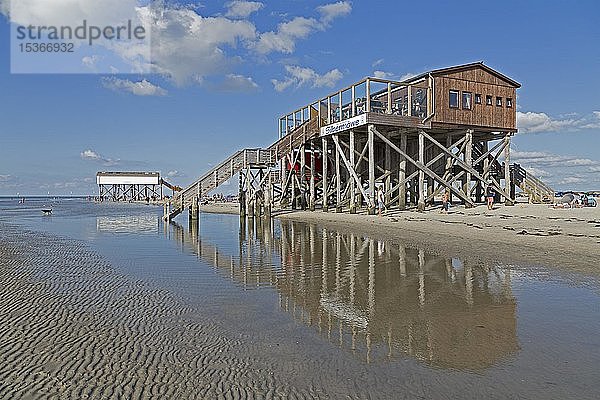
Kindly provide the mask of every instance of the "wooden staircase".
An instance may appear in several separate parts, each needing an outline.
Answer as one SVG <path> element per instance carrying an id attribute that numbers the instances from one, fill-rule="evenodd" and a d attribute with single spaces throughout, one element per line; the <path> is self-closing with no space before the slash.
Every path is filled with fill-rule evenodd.
<path id="1" fill-rule="evenodd" d="M 555 191 L 550 187 L 534 176 L 530 173 L 526 172 L 519 164 L 513 164 L 511 169 L 512 175 L 516 185 L 525 193 L 529 196 L 529 203 L 554 203 L 554 195 Z"/>
<path id="2" fill-rule="evenodd" d="M 299 125 L 291 132 L 266 149 L 257 148 L 240 150 L 203 175 L 194 182 L 178 193 L 171 199 L 169 211 L 164 216 L 164 220 L 171 220 L 181 213 L 202 195 L 207 193 L 221 185 L 243 169 L 248 167 L 269 168 L 275 166 L 277 162 L 307 141 L 319 135 L 318 117 L 315 116 Z"/>

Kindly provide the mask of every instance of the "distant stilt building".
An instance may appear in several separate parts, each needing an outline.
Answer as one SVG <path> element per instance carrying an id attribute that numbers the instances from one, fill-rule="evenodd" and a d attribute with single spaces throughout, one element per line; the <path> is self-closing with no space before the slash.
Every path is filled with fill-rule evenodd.
<path id="1" fill-rule="evenodd" d="M 97 183 L 99 190 L 99 201 L 146 201 L 151 200 L 155 201 L 163 199 L 163 185 L 173 190 L 173 194 L 182 188 L 172 185 L 163 180 L 158 172 L 98 172 L 96 176 Z"/>

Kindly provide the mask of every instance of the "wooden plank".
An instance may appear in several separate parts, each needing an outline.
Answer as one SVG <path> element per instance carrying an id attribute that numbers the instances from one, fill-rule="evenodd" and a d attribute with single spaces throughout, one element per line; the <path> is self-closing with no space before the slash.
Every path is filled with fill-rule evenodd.
<path id="1" fill-rule="evenodd" d="M 371 198 L 374 206 L 375 200 L 375 160 L 374 137 L 374 132 L 373 134 L 374 126 L 369 124 L 368 131 L 368 144 L 369 148 L 368 163 L 369 194 L 370 198 Z M 371 214 L 375 212 L 374 207 L 369 208 L 369 213 Z"/>

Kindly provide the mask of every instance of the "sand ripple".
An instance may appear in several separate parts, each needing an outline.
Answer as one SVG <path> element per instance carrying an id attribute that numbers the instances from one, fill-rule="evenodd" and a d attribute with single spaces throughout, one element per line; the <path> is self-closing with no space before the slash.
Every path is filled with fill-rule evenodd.
<path id="1" fill-rule="evenodd" d="M 242 356 L 239 350 L 245 337 L 223 331 L 212 321 L 204 320 L 165 291 L 158 290 L 141 281 L 135 281 L 116 273 L 109 263 L 83 243 L 46 234 L 27 232 L 9 225 L 0 225 L 0 283 L 3 290 L 0 299 L 0 398 L 46 399 L 51 398 L 96 399 L 119 398 L 135 399 L 158 398 L 274 399 L 279 398 L 315 398 L 317 392 L 310 388 L 299 390 L 277 381 L 272 366 L 256 357 Z"/>

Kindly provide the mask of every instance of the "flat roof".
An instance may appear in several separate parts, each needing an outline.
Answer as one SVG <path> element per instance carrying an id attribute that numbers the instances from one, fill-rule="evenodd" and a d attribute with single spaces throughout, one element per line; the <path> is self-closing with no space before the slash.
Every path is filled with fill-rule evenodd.
<path id="1" fill-rule="evenodd" d="M 109 172 L 104 171 L 100 172 L 98 171 L 96 176 L 117 176 L 140 177 L 159 177 L 161 173 L 157 172 L 145 172 L 123 171 L 111 171 Z"/>

